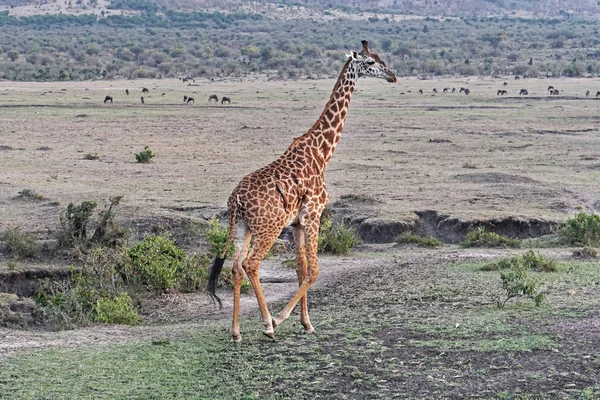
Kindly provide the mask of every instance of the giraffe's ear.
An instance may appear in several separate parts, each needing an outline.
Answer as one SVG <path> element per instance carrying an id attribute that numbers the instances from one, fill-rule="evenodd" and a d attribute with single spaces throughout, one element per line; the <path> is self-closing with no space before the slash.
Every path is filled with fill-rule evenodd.
<path id="1" fill-rule="evenodd" d="M 352 51 L 350 54 L 346 54 L 346 57 L 353 60 L 357 60 L 358 58 L 358 53 L 356 51 Z"/>

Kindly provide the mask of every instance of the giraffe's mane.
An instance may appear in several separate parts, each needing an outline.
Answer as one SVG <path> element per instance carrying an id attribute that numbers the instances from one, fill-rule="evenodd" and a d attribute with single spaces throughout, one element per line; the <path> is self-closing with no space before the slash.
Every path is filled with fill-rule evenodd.
<path id="1" fill-rule="evenodd" d="M 296 144 L 303 138 L 308 136 L 319 127 L 320 123 L 329 107 L 334 100 L 335 94 L 341 85 L 342 79 L 345 75 L 347 71 L 352 60 L 350 57 L 346 62 L 339 75 L 335 85 L 331 93 L 330 98 L 319 117 L 310 129 L 304 134 L 298 137 L 294 138 L 292 144 L 288 147 L 288 151 L 295 147 Z"/>

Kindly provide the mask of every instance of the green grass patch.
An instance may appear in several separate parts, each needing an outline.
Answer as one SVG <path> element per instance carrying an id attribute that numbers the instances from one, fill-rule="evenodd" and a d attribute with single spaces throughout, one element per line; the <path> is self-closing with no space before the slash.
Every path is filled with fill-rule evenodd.
<path id="1" fill-rule="evenodd" d="M 425 237 L 417 235 L 411 232 L 406 232 L 399 236 L 395 239 L 395 243 L 399 244 L 403 244 L 412 243 L 416 244 L 420 247 L 433 248 L 441 246 L 441 242 L 437 239 L 432 237 Z"/>
<path id="2" fill-rule="evenodd" d="M 536 350 L 547 350 L 559 346 L 549 336 L 532 334 L 515 337 L 511 337 L 492 339 L 438 340 L 410 340 L 409 343 L 416 346 L 434 348 L 441 351 L 507 351 L 530 352 Z"/>

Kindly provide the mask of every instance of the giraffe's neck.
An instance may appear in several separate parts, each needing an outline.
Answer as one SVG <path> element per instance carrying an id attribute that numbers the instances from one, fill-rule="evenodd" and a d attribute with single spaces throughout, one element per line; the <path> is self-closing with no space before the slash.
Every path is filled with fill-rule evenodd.
<path id="1" fill-rule="evenodd" d="M 355 87 L 358 76 L 357 69 L 350 58 L 344 66 L 335 84 L 329 100 L 319 118 L 308 132 L 299 138 L 296 139 L 290 148 L 306 147 L 304 150 L 307 155 L 315 159 L 316 163 L 324 169 L 331 158 L 340 139 L 351 97 Z"/>

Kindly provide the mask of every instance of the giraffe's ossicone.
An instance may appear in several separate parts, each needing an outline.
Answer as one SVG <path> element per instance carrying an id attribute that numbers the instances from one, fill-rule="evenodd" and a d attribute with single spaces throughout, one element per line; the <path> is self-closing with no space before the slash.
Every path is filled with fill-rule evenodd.
<path id="1" fill-rule="evenodd" d="M 367 41 L 362 41 L 363 47 L 361 52 L 352 51 L 336 82 L 329 100 L 317 121 L 304 135 L 295 138 L 283 155 L 266 166 L 244 177 L 234 190 L 228 200 L 229 230 L 226 249 L 233 240 L 234 245 L 233 268 L 233 318 L 231 333 L 233 341 L 240 341 L 239 321 L 240 288 L 245 270 L 257 298 L 263 323 L 265 327 L 264 334 L 274 339 L 274 328 L 288 318 L 296 303 L 301 302 L 301 322 L 306 332 L 314 332 L 308 316 L 306 291 L 315 281 L 318 274 L 317 246 L 320 216 L 329 198 L 324 181 L 325 169 L 334 152 L 341 135 L 350 100 L 358 78 L 368 76 L 384 79 L 395 84 L 397 79 L 386 63 L 376 54 L 371 53 Z M 270 249 L 284 228 L 293 225 L 299 289 L 277 317 L 271 318 L 260 283 L 258 273 L 259 264 Z M 216 285 L 226 257 L 226 250 L 215 260 L 210 272 L 207 292 L 221 305 L 221 300 L 216 294 Z M 253 237 L 253 244 L 250 250 L 250 242 Z"/>

